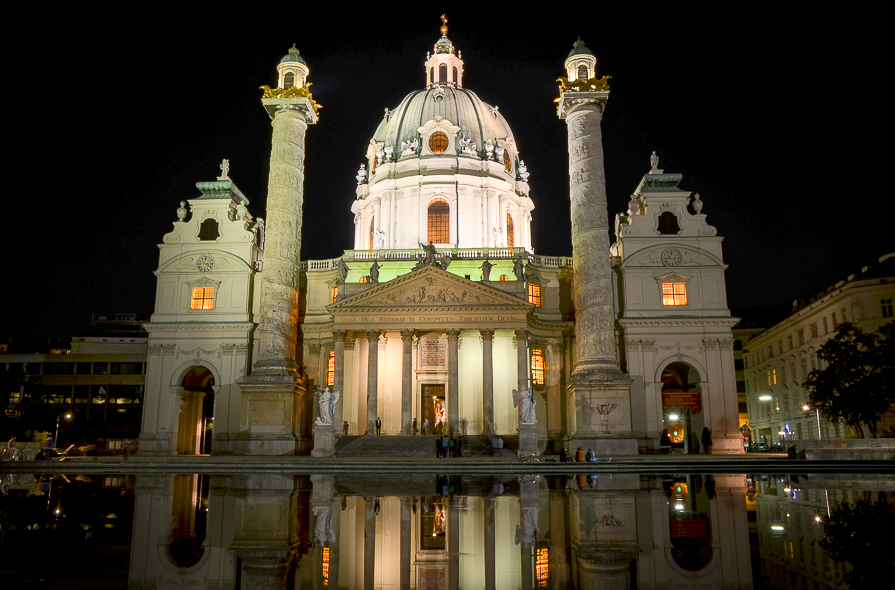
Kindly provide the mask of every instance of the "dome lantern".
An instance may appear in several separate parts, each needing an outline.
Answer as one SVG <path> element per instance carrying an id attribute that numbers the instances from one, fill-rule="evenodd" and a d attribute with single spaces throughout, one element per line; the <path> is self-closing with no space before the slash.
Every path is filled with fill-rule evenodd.
<path id="1" fill-rule="evenodd" d="M 564 64 L 567 71 L 567 78 L 570 82 L 573 81 L 585 82 L 596 77 L 596 71 L 597 59 L 590 50 L 586 47 L 584 42 L 580 38 L 573 44 L 573 49 L 569 54 Z"/>
<path id="2" fill-rule="evenodd" d="M 441 37 L 434 46 L 434 54 L 428 54 L 425 64 L 426 87 L 431 88 L 437 86 L 451 86 L 462 88 L 463 62 L 460 58 L 459 52 L 455 53 L 455 49 L 452 43 L 446 36 L 448 31 L 446 15 L 442 15 Z"/>
<path id="3" fill-rule="evenodd" d="M 307 77 L 309 73 L 309 69 L 294 43 L 277 66 L 278 76 L 277 86 L 285 90 L 294 87 L 301 88 L 305 86 Z"/>

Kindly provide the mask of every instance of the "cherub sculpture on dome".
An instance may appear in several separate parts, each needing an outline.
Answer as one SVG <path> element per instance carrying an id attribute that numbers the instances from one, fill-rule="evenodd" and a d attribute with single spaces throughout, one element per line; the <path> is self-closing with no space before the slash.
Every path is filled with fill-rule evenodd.
<path id="1" fill-rule="evenodd" d="M 475 141 L 467 136 L 464 135 L 460 140 L 461 148 L 462 153 L 473 156 L 477 156 L 477 147 Z"/>
<path id="2" fill-rule="evenodd" d="M 419 146 L 419 137 L 415 137 L 410 140 L 402 140 L 401 149 L 401 157 L 413 155 L 417 153 Z"/>

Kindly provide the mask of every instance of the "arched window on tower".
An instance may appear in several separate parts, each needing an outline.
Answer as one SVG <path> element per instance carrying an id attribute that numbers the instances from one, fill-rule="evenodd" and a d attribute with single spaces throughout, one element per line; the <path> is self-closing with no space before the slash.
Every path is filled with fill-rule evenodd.
<path id="1" fill-rule="evenodd" d="M 448 82 L 448 78 L 447 65 L 442 63 L 439 67 L 439 84 L 445 84 Z"/>
<path id="2" fill-rule="evenodd" d="M 506 218 L 506 245 L 509 249 L 514 247 L 514 225 L 512 217 L 510 213 L 507 213 Z"/>
<path id="3" fill-rule="evenodd" d="M 294 79 L 295 77 L 293 72 L 289 72 L 284 75 L 284 89 L 292 88 L 295 84 Z"/>
<path id="4" fill-rule="evenodd" d="M 429 83 L 434 85 L 435 81 L 435 71 L 433 66 L 430 70 Z"/>
<path id="5" fill-rule="evenodd" d="M 658 216 L 658 232 L 663 235 L 675 235 L 681 232 L 677 219 L 675 215 L 669 211 L 667 211 Z"/>
<path id="6" fill-rule="evenodd" d="M 374 247 L 374 242 L 375 220 L 375 216 L 373 216 L 370 223 L 369 230 L 369 245 L 368 249 L 373 251 Z"/>
<path id="7" fill-rule="evenodd" d="M 453 67 L 452 75 L 452 80 L 454 84 L 457 84 L 458 80 L 458 71 L 456 67 Z"/>
<path id="8" fill-rule="evenodd" d="M 586 65 L 579 65 L 577 75 L 579 81 L 587 81 L 588 77 L 588 71 Z"/>
<path id="9" fill-rule="evenodd" d="M 446 200 L 440 199 L 435 199 L 429 205 L 427 211 L 427 241 L 436 244 L 446 244 L 450 242 L 450 207 Z"/>
<path id="10" fill-rule="evenodd" d="M 220 236 L 218 223 L 215 219 L 209 218 L 203 221 L 200 225 L 198 236 L 199 241 L 212 241 L 217 239 Z"/>

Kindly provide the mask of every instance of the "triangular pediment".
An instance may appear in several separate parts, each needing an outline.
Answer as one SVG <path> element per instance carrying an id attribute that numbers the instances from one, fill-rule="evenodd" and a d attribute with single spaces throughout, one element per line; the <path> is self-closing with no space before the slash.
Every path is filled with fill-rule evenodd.
<path id="1" fill-rule="evenodd" d="M 465 309 L 512 309 L 526 314 L 533 306 L 529 302 L 489 286 L 450 273 L 434 266 L 428 266 L 409 273 L 327 306 L 327 311 L 337 316 L 340 312 L 404 310 Z"/>

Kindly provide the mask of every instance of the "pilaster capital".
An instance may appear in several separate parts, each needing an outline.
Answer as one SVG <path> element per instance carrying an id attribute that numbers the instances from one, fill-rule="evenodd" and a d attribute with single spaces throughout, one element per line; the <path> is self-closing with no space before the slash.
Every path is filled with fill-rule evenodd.
<path id="1" fill-rule="evenodd" d="M 366 334 L 369 343 L 379 342 L 378 341 L 382 330 L 367 330 Z"/>
<path id="2" fill-rule="evenodd" d="M 412 342 L 415 335 L 415 330 L 411 329 L 404 329 L 399 331 L 403 342 Z"/>
<path id="3" fill-rule="evenodd" d="M 458 343 L 459 339 L 460 330 L 454 329 L 449 329 L 445 331 L 448 338 L 449 342 L 454 343 Z"/>
<path id="4" fill-rule="evenodd" d="M 481 336 L 483 340 L 491 341 L 496 330 L 489 328 L 479 330 Z"/>
<path id="5" fill-rule="evenodd" d="M 309 344 L 308 347 L 309 354 L 314 355 L 319 355 L 321 349 L 321 345 L 319 344 Z"/>
<path id="6" fill-rule="evenodd" d="M 335 342 L 340 342 L 344 343 L 347 332 L 344 330 L 333 330 L 332 333 Z"/>

